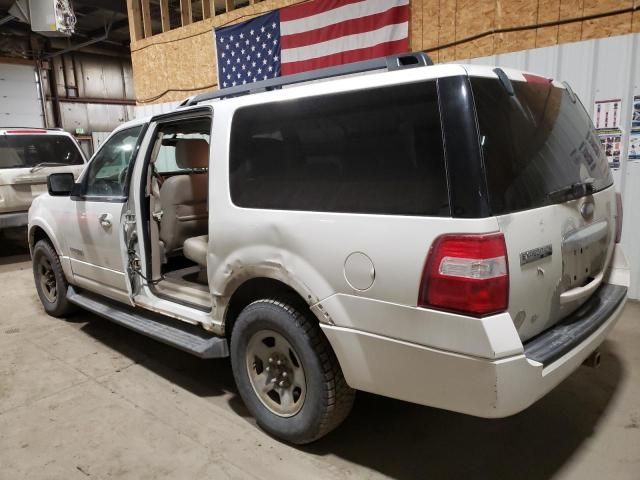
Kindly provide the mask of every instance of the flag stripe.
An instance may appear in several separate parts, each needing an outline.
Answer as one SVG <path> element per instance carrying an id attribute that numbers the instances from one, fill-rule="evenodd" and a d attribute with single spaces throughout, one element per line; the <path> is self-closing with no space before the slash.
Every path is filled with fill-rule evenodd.
<path id="1" fill-rule="evenodd" d="M 283 49 L 294 48 L 313 44 L 341 37 L 350 34 L 356 34 L 378 29 L 387 25 L 408 22 L 409 18 L 409 8 L 407 4 L 403 6 L 393 7 L 386 11 L 381 13 L 337 23 L 327 27 L 293 35 L 283 35 L 281 38 L 281 44 Z"/>
<path id="2" fill-rule="evenodd" d="M 281 36 L 303 33 L 310 30 L 315 30 L 348 20 L 381 13 L 394 6 L 408 5 L 409 0 L 395 0 L 391 2 L 388 0 L 365 0 L 357 3 L 351 3 L 307 17 L 297 19 L 297 20 L 284 21 L 288 10 L 295 7 L 286 7 L 281 10 Z M 320 4 L 333 3 L 335 2 L 316 2 Z"/>
<path id="3" fill-rule="evenodd" d="M 309 1 L 281 8 L 281 21 L 289 21 L 307 17 L 348 4 L 361 2 L 364 0 L 326 0 L 322 2 L 316 1 Z"/>
<path id="4" fill-rule="evenodd" d="M 407 38 L 391 42 L 387 42 L 371 47 L 362 48 L 338 53 L 322 57 L 282 64 L 282 74 L 286 75 L 298 73 L 316 69 L 328 67 L 381 57 L 406 52 L 407 50 Z"/>
<path id="5" fill-rule="evenodd" d="M 308 60 L 315 58 L 322 57 L 358 49 L 369 48 L 388 42 L 392 42 L 405 39 L 405 48 L 408 34 L 408 21 L 403 23 L 385 26 L 376 30 L 342 37 L 314 44 L 296 48 L 282 49 L 282 63 L 296 62 Z"/>

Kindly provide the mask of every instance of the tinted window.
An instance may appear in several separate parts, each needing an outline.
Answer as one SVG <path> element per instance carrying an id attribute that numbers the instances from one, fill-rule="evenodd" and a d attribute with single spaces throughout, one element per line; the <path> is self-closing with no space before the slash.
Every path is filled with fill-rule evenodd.
<path id="1" fill-rule="evenodd" d="M 119 197 L 126 196 L 126 187 L 128 167 L 130 162 L 133 157 L 142 126 L 137 126 L 132 128 L 120 131 L 109 138 L 94 156 L 89 164 L 87 173 L 84 178 L 85 186 L 84 194 L 88 196 Z"/>
<path id="2" fill-rule="evenodd" d="M 29 168 L 41 164 L 80 165 L 84 163 L 82 155 L 77 146 L 71 138 L 61 135 L 39 134 L 30 135 L 21 134 L 17 135 L 0 135 L 0 168 Z"/>
<path id="3" fill-rule="evenodd" d="M 449 216 L 449 210 L 441 130 L 435 81 L 308 98 L 241 108 L 234 116 L 230 152 L 231 194 L 233 202 L 241 207 L 339 212 Z"/>
<path id="4" fill-rule="evenodd" d="M 472 78 L 471 81 L 477 112 L 491 208 L 494 214 L 502 214 L 541 206 L 567 200 L 566 196 L 556 195 L 566 187 L 593 179 L 594 190 L 598 191 L 611 185 L 613 181 L 603 152 L 590 119 L 579 101 L 573 102 L 568 92 L 564 89 L 554 87 L 550 84 L 513 82 L 515 97 L 510 97 L 496 79 Z"/>

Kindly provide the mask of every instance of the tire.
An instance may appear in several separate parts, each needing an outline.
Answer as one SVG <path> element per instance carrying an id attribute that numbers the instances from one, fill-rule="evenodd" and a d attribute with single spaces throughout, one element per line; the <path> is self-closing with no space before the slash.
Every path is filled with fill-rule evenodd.
<path id="1" fill-rule="evenodd" d="M 234 325 L 231 337 L 231 360 L 234 377 L 241 397 L 260 427 L 275 437 L 294 444 L 305 444 L 316 440 L 333 430 L 347 417 L 353 405 L 356 392 L 347 385 L 336 357 L 329 343 L 311 313 L 280 299 L 263 299 L 254 302 L 243 309 Z M 263 385 L 273 383 L 273 377 L 277 379 L 269 393 L 258 393 Z M 284 388 L 277 387 L 283 379 L 286 383 Z M 286 378 L 282 376 L 286 371 L 290 374 Z M 299 386 L 304 382 L 304 390 Z"/>
<path id="2" fill-rule="evenodd" d="M 33 271 L 35 284 L 38 295 L 46 313 L 55 317 L 66 317 L 75 310 L 74 306 L 68 302 L 67 296 L 68 283 L 65 277 L 57 254 L 51 244 L 45 240 L 39 240 L 36 244 L 33 250 Z"/>

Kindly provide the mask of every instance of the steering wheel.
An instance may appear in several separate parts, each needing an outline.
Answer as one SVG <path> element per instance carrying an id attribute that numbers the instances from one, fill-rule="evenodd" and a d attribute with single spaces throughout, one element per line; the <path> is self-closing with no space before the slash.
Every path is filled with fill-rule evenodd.
<path id="1" fill-rule="evenodd" d="M 112 189 L 110 183 L 106 180 L 100 179 L 94 182 L 91 189 L 93 194 L 101 195 L 106 196 L 110 196 L 112 193 Z"/>

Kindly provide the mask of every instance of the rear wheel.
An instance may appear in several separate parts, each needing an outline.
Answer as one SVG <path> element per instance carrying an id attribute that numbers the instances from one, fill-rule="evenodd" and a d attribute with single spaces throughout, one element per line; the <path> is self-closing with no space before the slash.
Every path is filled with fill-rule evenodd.
<path id="1" fill-rule="evenodd" d="M 66 296 L 67 292 L 68 284 L 65 277 L 57 254 L 49 242 L 45 240 L 40 240 L 36 244 L 33 250 L 33 272 L 37 292 L 41 302 L 46 312 L 50 315 L 56 317 L 62 317 L 67 316 L 74 310 L 73 305 L 69 303 Z"/>
<path id="2" fill-rule="evenodd" d="M 240 395 L 260 427 L 276 437 L 297 444 L 309 443 L 323 436 L 335 428 L 346 418 L 353 404 L 355 393 L 346 383 L 336 357 L 314 318 L 307 312 L 279 299 L 263 299 L 252 303 L 241 312 L 235 324 L 231 339 L 231 355 L 233 371 Z"/>

